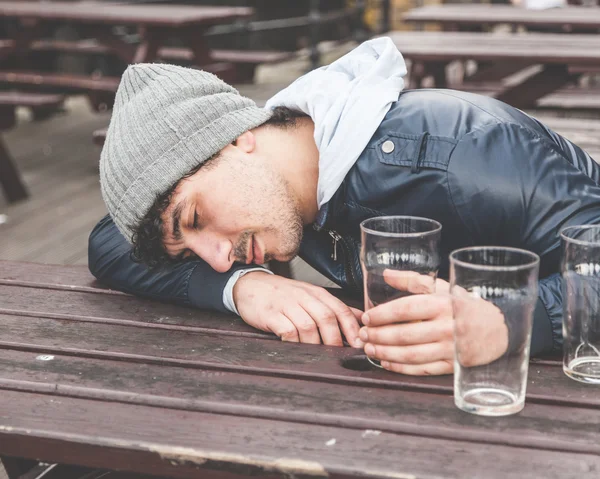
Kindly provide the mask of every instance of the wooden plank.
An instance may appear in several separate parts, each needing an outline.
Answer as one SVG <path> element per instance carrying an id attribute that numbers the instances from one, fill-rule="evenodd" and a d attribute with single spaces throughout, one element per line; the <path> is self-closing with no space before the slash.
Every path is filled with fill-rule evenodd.
<path id="1" fill-rule="evenodd" d="M 51 73 L 27 71 L 5 71 L 0 71 L 0 81 L 11 85 L 40 87 L 38 86 L 49 86 L 75 89 L 85 91 L 116 92 L 121 79 L 114 77 L 95 77 L 83 75 L 79 75 L 58 73 Z M 0 1 L 0 9 L 2 4 Z"/>
<path id="2" fill-rule="evenodd" d="M 584 35 L 536 34 L 532 33 L 515 35 L 460 32 L 419 32 L 391 32 L 387 34 L 394 42 L 405 57 L 419 61 L 440 61 L 473 59 L 483 61 L 527 61 L 531 63 L 547 63 L 589 65 L 596 66 L 600 61 L 600 37 Z"/>
<path id="3" fill-rule="evenodd" d="M 537 100 L 559 89 L 572 82 L 576 81 L 577 75 L 570 73 L 565 65 L 544 65 L 539 72 L 529 77 L 522 82 L 516 85 L 507 87 L 495 96 L 495 98 L 510 105 L 517 105 L 522 108 L 531 108 L 535 107 Z"/>
<path id="4" fill-rule="evenodd" d="M 185 330 L 176 328 L 130 327 L 116 323 L 68 321 L 0 314 L 3 333 L 0 343 L 0 348 L 50 354 L 65 354 L 73 356 L 185 367 L 293 378 L 316 380 L 324 382 L 414 390 L 451 394 L 453 386 L 451 376 L 431 378 L 403 376 L 370 366 L 360 349 L 312 345 L 303 345 L 236 335 L 226 335 L 219 331 L 209 333 L 199 330 Z M 531 365 L 528 400 L 546 404 L 563 403 L 581 407 L 600 407 L 600 398 L 594 390 L 566 378 L 559 363 Z"/>
<path id="5" fill-rule="evenodd" d="M 594 29 L 600 29 L 600 11 L 594 8 L 566 7 L 555 9 L 536 10 L 504 5 L 476 4 L 447 4 L 443 5 L 432 5 L 413 9 L 405 13 L 403 17 L 404 21 L 421 23 L 432 22 L 462 26 L 473 26 L 505 24 L 555 28 L 570 31 Z"/>
<path id="6" fill-rule="evenodd" d="M 330 477 L 406 478 L 463 477 L 466 472 L 475 477 L 498 478 L 515 477 L 527 470 L 527 477 L 552 478 L 573 478 L 592 477 L 600 467 L 600 457 L 595 455 L 567 453 L 420 437 L 381 432 L 368 432 L 359 428 L 352 429 L 249 418 L 184 411 L 174 414 L 173 410 L 117 403 L 107 405 L 97 401 L 9 391 L 4 391 L 0 435 L 0 453 L 13 455 L 18 449 L 23 455 L 102 468 L 109 461 L 115 468 L 146 473 L 167 474 L 173 477 L 198 477 L 199 471 L 215 470 L 248 475 L 275 477 L 285 475 L 301 478 Z"/>
<path id="7" fill-rule="evenodd" d="M 553 110 L 551 109 L 567 110 L 574 114 L 577 111 L 585 111 L 592 112 L 600 109 L 600 90 L 593 88 L 581 88 L 570 86 L 566 88 L 561 88 L 539 99 L 535 107 L 536 109 Z M 458 85 L 452 85 L 452 88 L 460 90 L 488 96 L 497 96 L 505 88 L 504 84 L 498 82 L 484 83 L 476 83 L 471 81 Z M 575 120 L 578 118 L 568 118 L 568 120 Z"/>
<path id="8" fill-rule="evenodd" d="M 253 14 L 253 9 L 245 7 L 213 7 L 174 5 L 138 5 L 111 3 L 109 9 L 104 3 L 88 2 L 54 2 L 50 5 L 42 3 L 30 3 L 15 1 L 2 1 L 0 5 L 0 17 L 11 18 L 23 18 L 50 21 L 59 21 L 95 24 L 126 25 L 146 25 L 170 27 L 179 27 L 189 25 L 213 25 L 228 22 L 239 18 L 248 17 Z"/>
<path id="9" fill-rule="evenodd" d="M 600 455 L 600 445 L 595 441 L 600 427 L 600 409 L 567 407 L 529 403 L 522 414 L 498 419 L 490 424 L 473 415 L 465 415 L 456 408 L 452 396 L 414 391 L 400 391 L 372 385 L 365 387 L 331 384 L 326 388 L 319 382 L 196 369 L 107 361 L 64 356 L 57 356 L 47 361 L 36 359 L 35 353 L 0 351 L 0 362 L 3 371 L 0 380 L 0 389 L 43 393 L 63 397 L 74 397 L 193 411 L 330 426 L 367 429 L 411 435 L 508 445 L 560 451 L 583 452 Z"/>
<path id="10" fill-rule="evenodd" d="M 157 329 L 177 329 L 172 327 L 177 326 L 186 331 L 200 330 L 210 332 L 227 332 L 231 334 L 241 334 L 250 337 L 275 337 L 270 334 L 259 332 L 245 323 L 236 315 L 210 312 L 124 295 L 112 295 L 108 299 L 105 294 L 100 294 L 11 286 L 1 286 L 0 291 L 0 311 L 20 314 L 26 316 L 47 316 L 72 321 L 86 320 L 92 322 L 129 325 L 133 327 L 147 323 Z"/>
<path id="11" fill-rule="evenodd" d="M 39 106 L 43 106 L 55 108 L 61 106 L 64 100 L 64 96 L 60 95 L 11 91 L 2 91 L 0 94 L 0 105 L 25 106 L 34 107 Z"/>
<path id="12" fill-rule="evenodd" d="M 276 63 L 292 59 L 296 56 L 295 52 L 265 50 L 239 50 L 215 49 L 211 51 L 211 56 L 214 61 L 223 62 L 258 64 L 267 63 Z M 32 45 L 32 50 L 41 51 L 54 52 L 58 51 L 70 53 L 93 54 L 107 54 L 111 53 L 111 49 L 104 44 L 100 44 L 95 40 L 86 39 L 72 42 L 57 40 L 37 40 Z M 158 51 L 158 56 L 167 60 L 176 61 L 191 61 L 193 57 L 193 53 L 191 49 L 183 47 L 161 47 Z M 6 48 L 10 47 L 10 40 L 0 42 L 0 46 Z"/>
<path id="13" fill-rule="evenodd" d="M 23 284 L 56 285 L 68 287 L 106 288 L 97 282 L 86 266 L 66 266 L 42 264 L 38 263 L 24 262 L 4 261 L 0 260 L 0 281 L 11 282 Z"/>

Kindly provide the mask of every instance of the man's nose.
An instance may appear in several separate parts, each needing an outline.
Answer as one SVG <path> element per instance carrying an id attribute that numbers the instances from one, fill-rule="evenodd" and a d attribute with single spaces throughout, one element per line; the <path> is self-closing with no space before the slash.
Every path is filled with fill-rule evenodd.
<path id="1" fill-rule="evenodd" d="M 204 233 L 196 236 L 193 240 L 193 244 L 190 245 L 190 249 L 197 255 L 206 262 L 216 271 L 220 273 L 227 272 L 231 267 L 234 261 L 232 250 L 232 245 L 231 241 L 224 237 L 214 234 Z"/>

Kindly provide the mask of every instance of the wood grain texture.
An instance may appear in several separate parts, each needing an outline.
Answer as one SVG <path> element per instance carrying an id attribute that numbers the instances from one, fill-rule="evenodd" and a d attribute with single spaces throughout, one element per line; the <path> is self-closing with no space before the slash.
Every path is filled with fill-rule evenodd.
<path id="1" fill-rule="evenodd" d="M 114 319 L 123 321 L 151 323 L 162 325 L 175 325 L 225 331 L 266 335 L 268 333 L 260 333 L 246 324 L 237 316 L 211 312 L 201 312 L 195 309 L 123 295 L 111 295 L 109 300 L 106 295 L 81 292 L 14 286 L 1 286 L 0 291 L 0 305 L 3 310 L 30 312 L 42 316 L 46 313 L 75 319 L 79 317 L 92 318 L 100 322 L 104 319 Z"/>
<path id="2" fill-rule="evenodd" d="M 451 395 L 387 388 L 385 384 L 346 385 L 331 383 L 325 387 L 321 382 L 247 374 L 210 369 L 170 367 L 156 364 L 135 364 L 57 355 L 50 361 L 41 360 L 37 354 L 32 352 L 0 351 L 0 366 L 4 372 L 0 382 L 0 389 L 41 393 L 64 397 L 75 397 L 164 408 L 231 415 L 246 418 L 275 419 L 289 422 L 383 431 L 420 436 L 563 451 L 582 452 L 600 455 L 600 447 L 595 440 L 600 429 L 600 410 L 596 407 L 587 409 L 530 403 L 524 412 L 516 416 L 496 419 L 491 425 L 487 419 L 464 413 L 455 408 Z"/>
<path id="3" fill-rule="evenodd" d="M 43 459 L 53 457 L 65 462 L 78 462 L 86 466 L 101 467 L 109 457 L 117 469 L 168 475 L 175 477 L 198 477 L 199 471 L 214 469 L 244 475 L 292 474 L 296 477 L 334 477 L 338 475 L 375 478 L 445 478 L 463 477 L 467 471 L 474 477 L 502 478 L 517 477 L 526 470 L 529 477 L 550 478 L 571 478 L 592 477 L 600 469 L 600 456 L 585 454 L 575 454 L 426 438 L 388 433 L 367 432 L 359 428 L 351 429 L 248 418 L 183 411 L 126 404 L 112 403 L 109 408 L 99 401 L 7 391 L 3 394 L 3 410 L 8 416 L 0 428 L 0 446 L 5 454 L 25 449 Z"/>
<path id="4" fill-rule="evenodd" d="M 460 26 L 507 24 L 543 27 L 550 27 L 570 31 L 594 29 L 600 29 L 600 11 L 595 8 L 572 7 L 536 10 L 505 5 L 473 4 L 462 4 L 458 5 L 433 5 L 413 9 L 403 14 L 403 21 L 414 22 L 435 22 L 444 25 L 448 24 Z"/>
<path id="5" fill-rule="evenodd" d="M 349 384 L 447 394 L 452 392 L 452 376 L 432 377 L 414 377 L 399 375 L 368 366 L 361 351 L 356 349 L 286 343 L 276 341 L 191 331 L 163 331 L 147 328 L 135 328 L 113 325 L 0 315 L 4 330 L 0 343 L 1 348 L 41 353 L 56 354 L 130 362 L 198 368 L 270 376 L 312 380 L 321 382 Z M 528 392 L 529 400 L 544 403 L 569 404 L 584 407 L 600 407 L 600 398 L 593 388 L 587 388 L 566 378 L 558 365 L 532 364 Z M 348 370 L 348 364 L 361 368 Z"/>
<path id="6" fill-rule="evenodd" d="M 432 32 L 418 31 L 416 32 L 392 32 L 388 34 L 401 51 L 404 57 L 417 61 L 441 61 L 466 60 L 470 59 L 480 61 L 510 61 L 557 64 L 596 65 L 600 62 L 600 40 L 597 36 L 583 35 L 541 34 L 537 33 L 519 34 L 495 34 L 460 32 Z"/>
<path id="7" fill-rule="evenodd" d="M 231 21 L 252 15 L 253 9 L 244 7 L 213 7 L 174 5 L 143 5 L 111 4 L 109 9 L 103 3 L 87 2 L 52 2 L 52 5 L 41 3 L 8 2 L 0 3 L 0 17 L 11 18 L 23 18 L 49 21 L 60 21 L 95 24 L 126 25 L 147 25 L 167 27 L 179 27 L 187 25 L 212 25 Z"/>
<path id="8" fill-rule="evenodd" d="M 483 456 L 494 456 L 492 468 L 486 460 L 485 477 L 500 477 L 524 467 L 529 477 L 591 477 L 600 467 L 600 448 L 596 440 L 600 424 L 600 397 L 591 389 L 567 379 L 556 361 L 541 361 L 530 366 L 527 406 L 520 415 L 492 420 L 463 413 L 453 405 L 452 377 L 407 377 L 371 367 L 360 350 L 287 343 L 248 327 L 238 317 L 205 312 L 98 290 L 84 269 L 0 263 L 0 324 L 3 332 L 0 338 L 0 455 L 11 455 L 89 467 L 117 469 L 131 473 L 221 479 L 252 475 L 270 479 L 282 476 L 350 478 L 460 477 L 466 474 L 483 474 Z"/>

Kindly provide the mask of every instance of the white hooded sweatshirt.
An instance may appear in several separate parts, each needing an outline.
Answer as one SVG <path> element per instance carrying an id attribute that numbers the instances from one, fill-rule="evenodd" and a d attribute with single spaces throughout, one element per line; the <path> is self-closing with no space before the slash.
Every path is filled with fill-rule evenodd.
<path id="1" fill-rule="evenodd" d="M 319 153 L 319 172 L 317 192 L 317 200 L 319 209 L 331 199 L 381 123 L 393 103 L 397 101 L 404 86 L 403 78 L 407 73 L 406 65 L 402 56 L 390 38 L 382 37 L 365 42 L 333 63 L 310 72 L 300 78 L 270 99 L 264 108 L 272 109 L 278 106 L 284 106 L 301 111 L 310 116 L 315 125 L 314 137 Z M 234 273 L 223 290 L 224 307 L 239 315 L 233 299 L 233 287 L 240 276 L 256 269 L 248 269 Z"/>

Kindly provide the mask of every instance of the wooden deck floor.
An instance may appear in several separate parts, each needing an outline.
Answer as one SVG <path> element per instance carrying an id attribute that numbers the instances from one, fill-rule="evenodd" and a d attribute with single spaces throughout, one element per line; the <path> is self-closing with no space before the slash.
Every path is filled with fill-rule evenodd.
<path id="1" fill-rule="evenodd" d="M 46 121 L 38 122 L 29 121 L 26 113 L 21 115 L 21 122 L 17 128 L 5 133 L 5 140 L 16 162 L 31 195 L 29 199 L 9 206 L 0 192 L 0 259 L 17 260 L 61 264 L 84 264 L 87 260 L 87 238 L 94 225 L 106 212 L 101 198 L 98 172 L 99 148 L 92 144 L 92 134 L 95 129 L 106 127 L 109 121 L 109 113 L 98 114 L 91 111 L 85 99 L 74 97 L 66 102 L 66 112 Z M 246 93 L 263 102 L 282 86 L 261 87 L 249 86 Z"/>
<path id="2" fill-rule="evenodd" d="M 31 194 L 28 200 L 9 206 L 0 195 L 0 259 L 62 264 L 85 264 L 87 255 L 87 239 L 89 233 L 99 218 L 105 214 L 105 208 L 101 199 L 98 176 L 99 149 L 92 144 L 92 131 L 108 124 L 109 114 L 93 114 L 83 98 L 72 98 L 67 103 L 67 112 L 44 122 L 32 122 L 25 119 L 17 128 L 5 134 L 6 141 L 17 163 Z M 542 116 L 543 120 L 553 128 L 589 151 L 594 158 L 600 161 L 600 120 L 564 118 Z M 271 83 L 266 85 L 240 87 L 241 92 L 261 103 L 284 85 Z"/>

